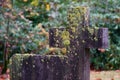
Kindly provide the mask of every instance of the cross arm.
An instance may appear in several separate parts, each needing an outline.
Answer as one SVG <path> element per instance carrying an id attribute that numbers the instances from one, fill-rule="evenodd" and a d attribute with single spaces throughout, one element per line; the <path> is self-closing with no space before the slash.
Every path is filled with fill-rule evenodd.
<path id="1" fill-rule="evenodd" d="M 80 44 L 79 42 L 80 46 L 82 44 L 83 47 L 90 48 L 108 48 L 109 44 L 108 39 L 109 35 L 108 37 L 108 28 L 101 28 L 97 29 L 87 28 L 84 30 L 83 29 L 82 40 L 80 37 Z M 49 35 L 50 33 L 49 38 L 49 45 L 52 47 L 58 47 L 61 48 L 66 46 L 63 44 L 62 36 L 61 38 L 61 34 L 64 30 L 68 30 L 64 28 L 51 28 L 49 31 Z M 69 33 L 69 30 L 68 31 Z"/>
<path id="2" fill-rule="evenodd" d="M 108 40 L 109 42 L 108 37 L 108 28 L 104 28 L 94 29 L 89 29 L 91 28 L 88 29 L 84 32 L 83 39 L 82 43 L 84 44 L 86 48 L 108 48 L 109 44 Z"/>

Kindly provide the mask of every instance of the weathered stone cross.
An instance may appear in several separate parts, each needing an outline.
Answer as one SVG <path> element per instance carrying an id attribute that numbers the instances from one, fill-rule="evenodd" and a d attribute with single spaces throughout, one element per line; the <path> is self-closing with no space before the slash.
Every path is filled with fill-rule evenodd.
<path id="1" fill-rule="evenodd" d="M 69 23 L 67 28 L 58 28 L 50 29 L 50 46 L 55 47 L 66 47 L 67 49 L 68 62 L 70 65 L 69 67 L 70 71 L 69 75 L 71 78 L 67 80 L 89 80 L 90 78 L 90 55 L 89 48 L 107 48 L 108 46 L 108 30 L 107 28 L 93 29 L 89 28 L 89 9 L 86 7 L 77 7 L 69 10 L 68 15 L 68 23 Z"/>
<path id="2" fill-rule="evenodd" d="M 68 21 L 69 23 L 67 28 L 56 28 L 50 29 L 49 34 L 51 35 L 49 36 L 50 42 L 50 46 L 53 47 L 58 47 L 60 48 L 65 47 L 67 50 L 67 54 L 62 56 L 60 55 L 46 55 L 28 54 L 17 54 L 12 57 L 10 61 L 11 80 L 90 80 L 90 53 L 89 48 L 107 48 L 108 46 L 108 30 L 107 28 L 93 29 L 89 28 L 89 9 L 86 7 L 76 7 L 78 8 L 73 8 L 68 11 Z"/>

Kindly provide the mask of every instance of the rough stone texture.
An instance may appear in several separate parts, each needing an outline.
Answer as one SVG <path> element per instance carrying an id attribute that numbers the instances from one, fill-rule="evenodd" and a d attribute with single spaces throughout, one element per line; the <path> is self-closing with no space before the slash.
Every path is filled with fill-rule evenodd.
<path id="1" fill-rule="evenodd" d="M 90 78 L 90 53 L 89 49 L 92 48 L 107 48 L 108 46 L 108 29 L 106 28 L 95 29 L 89 28 L 89 9 L 86 7 L 79 7 L 77 8 L 73 8 L 69 10 L 68 15 L 68 19 L 69 25 L 66 29 L 60 28 L 54 28 L 50 29 L 49 34 L 50 32 L 50 44 L 48 44 L 52 47 L 66 47 L 67 49 L 68 63 L 69 61 L 70 67 L 70 71 L 69 69 L 71 75 L 70 76 L 70 80 L 89 80 Z M 62 38 L 62 33 L 65 31 L 69 32 L 70 35 L 67 35 L 66 33 L 65 37 L 69 36 L 71 38 L 67 40 L 71 41 L 69 42 L 71 43 L 67 46 L 66 46 L 63 44 L 64 40 L 64 38 Z"/>
<path id="2" fill-rule="evenodd" d="M 40 55 L 36 55 L 20 54 L 15 54 L 11 59 L 10 61 L 11 65 L 10 63 L 11 76 L 11 80 L 66 80 L 66 73 L 68 72 L 66 72 L 68 68 L 67 65 L 68 67 L 67 57 L 65 56 L 57 56 L 53 55 L 55 56 L 45 55 L 47 56 Z"/>

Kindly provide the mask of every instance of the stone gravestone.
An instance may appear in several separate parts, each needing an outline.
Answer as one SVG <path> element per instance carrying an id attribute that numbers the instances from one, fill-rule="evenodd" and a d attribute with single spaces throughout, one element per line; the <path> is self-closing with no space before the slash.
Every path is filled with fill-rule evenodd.
<path id="1" fill-rule="evenodd" d="M 26 54 L 28 55 L 22 54 L 17 54 L 12 57 L 10 62 L 11 62 L 10 66 L 11 74 L 11 80 L 90 80 L 90 53 L 89 49 L 92 48 L 107 48 L 108 46 L 108 29 L 106 28 L 95 29 L 89 28 L 89 8 L 85 7 L 75 7 L 77 8 L 73 8 L 69 9 L 68 14 L 68 24 L 67 28 L 53 28 L 49 30 L 49 35 L 50 42 L 49 42 L 51 47 L 66 48 L 67 50 L 67 51 L 66 55 L 46 55 Z"/>

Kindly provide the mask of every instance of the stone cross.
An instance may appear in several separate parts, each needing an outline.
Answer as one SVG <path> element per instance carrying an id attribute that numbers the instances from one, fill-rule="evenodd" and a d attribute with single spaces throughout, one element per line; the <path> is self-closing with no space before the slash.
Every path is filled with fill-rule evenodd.
<path id="1" fill-rule="evenodd" d="M 67 15 L 68 20 L 68 24 L 67 28 L 53 28 L 49 30 L 49 39 L 50 39 L 49 43 L 51 47 L 66 48 L 67 50 L 66 55 L 46 55 L 28 54 L 15 54 L 10 60 L 10 75 L 11 80 L 90 80 L 90 53 L 89 49 L 92 48 L 107 48 L 108 46 L 108 29 L 106 28 L 95 29 L 89 28 L 89 9 L 86 7 L 77 7 L 75 8 L 71 8 L 68 12 L 68 17 Z"/>
<path id="2" fill-rule="evenodd" d="M 67 28 L 56 28 L 50 29 L 49 33 L 50 35 L 50 46 L 53 47 L 57 47 L 61 48 L 63 47 L 67 48 L 67 52 L 66 56 L 68 57 L 69 68 L 68 66 L 69 72 L 69 77 L 71 77 L 72 78 L 66 80 L 90 80 L 90 53 L 89 49 L 92 48 L 107 48 L 108 46 L 108 29 L 106 28 L 98 28 L 100 29 L 94 28 L 90 28 L 89 25 L 89 8 L 85 7 L 77 7 L 75 8 L 71 8 L 68 12 L 67 18 L 68 20 L 68 24 Z"/>

